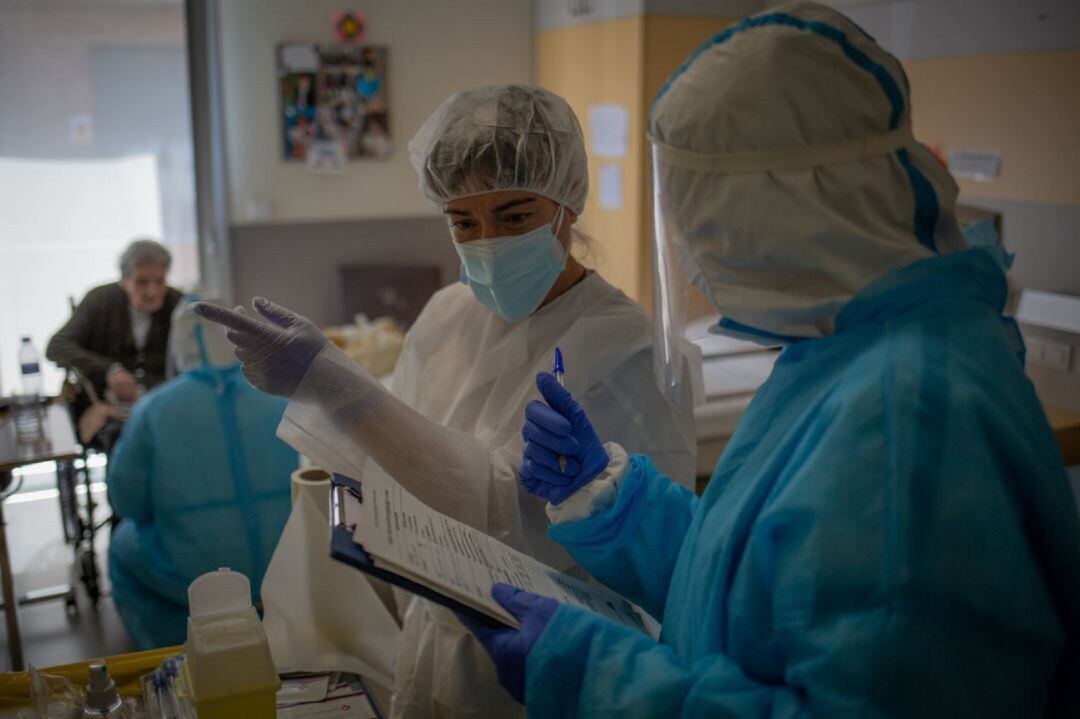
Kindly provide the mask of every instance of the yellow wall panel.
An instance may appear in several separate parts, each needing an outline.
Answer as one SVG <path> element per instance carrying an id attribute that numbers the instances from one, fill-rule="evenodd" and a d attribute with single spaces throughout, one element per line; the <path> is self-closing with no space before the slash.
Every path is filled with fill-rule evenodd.
<path id="1" fill-rule="evenodd" d="M 564 97 L 576 113 L 588 139 L 588 110 L 591 105 L 612 103 L 625 107 L 629 115 L 627 157 L 616 159 L 589 158 L 590 194 L 578 226 L 595 239 L 597 250 L 592 265 L 609 281 L 632 297 L 639 298 L 641 215 L 641 207 L 638 201 L 641 178 L 643 144 L 638 139 L 644 135 L 642 104 L 642 56 L 643 17 L 632 17 L 568 27 L 538 33 L 536 40 L 536 71 L 538 84 Z M 620 167 L 623 194 L 621 210 L 610 210 L 599 207 L 597 174 L 600 166 L 609 162 Z"/>
<path id="2" fill-rule="evenodd" d="M 733 23 L 735 19 L 663 16 L 650 15 L 645 18 L 645 50 L 646 60 L 644 72 L 645 103 L 650 103 L 668 76 L 680 66 L 698 46 Z"/>
<path id="3" fill-rule="evenodd" d="M 704 41 L 732 23 L 732 19 L 641 16 L 571 26 L 536 34 L 536 82 L 566 98 L 577 115 L 588 138 L 588 107 L 611 102 L 627 108 L 629 119 L 627 157 L 618 159 L 595 158 L 590 152 L 590 196 L 579 226 L 596 240 L 598 251 L 594 266 L 614 284 L 651 311 L 651 196 L 646 136 L 647 107 L 666 78 Z M 619 210 L 602 209 L 598 204 L 598 168 L 610 162 L 619 166 L 622 178 L 623 204 Z"/>
<path id="4" fill-rule="evenodd" d="M 646 128 L 648 107 L 664 82 L 702 43 L 734 23 L 737 19 L 658 16 L 646 16 L 645 25 L 644 109 Z M 651 312 L 652 292 L 652 258 L 651 249 L 652 227 L 652 194 L 647 146 L 643 155 L 641 205 L 643 209 L 642 252 L 639 268 L 639 286 L 643 289 L 637 299 Z M 689 310 L 692 316 L 716 312 L 698 292 L 691 292 Z"/>
<path id="5" fill-rule="evenodd" d="M 904 65 L 911 85 L 914 133 L 919 140 L 936 149 L 1000 150 L 1001 154 L 1000 174 L 996 181 L 959 180 L 962 192 L 970 196 L 1048 204 L 1080 205 L 1080 50 L 1070 51 L 993 55 L 906 61 Z"/>

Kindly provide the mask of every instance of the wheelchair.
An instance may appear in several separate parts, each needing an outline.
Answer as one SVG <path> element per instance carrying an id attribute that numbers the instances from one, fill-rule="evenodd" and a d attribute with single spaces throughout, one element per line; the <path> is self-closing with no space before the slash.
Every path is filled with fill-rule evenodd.
<path id="1" fill-rule="evenodd" d="M 113 522 L 112 514 L 99 521 L 96 515 L 100 505 L 94 497 L 90 469 L 91 458 L 98 456 L 105 457 L 107 470 L 108 455 L 117 437 L 100 438 L 96 436 L 85 441 L 79 432 L 79 388 L 92 403 L 98 402 L 93 386 L 75 370 L 68 368 L 60 395 L 67 403 L 80 449 L 80 455 L 76 460 L 57 463 L 57 483 L 64 542 L 73 549 L 78 580 L 83 587 L 92 606 L 96 607 L 101 597 L 101 584 L 96 552 L 97 533 Z M 74 595 L 66 600 L 67 607 L 72 610 L 76 608 Z M 81 499 L 79 490 L 82 486 Z"/>

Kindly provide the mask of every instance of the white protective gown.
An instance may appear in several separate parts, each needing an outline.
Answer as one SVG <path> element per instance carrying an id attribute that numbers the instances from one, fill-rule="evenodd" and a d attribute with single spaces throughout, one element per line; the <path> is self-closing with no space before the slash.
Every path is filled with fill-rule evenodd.
<path id="1" fill-rule="evenodd" d="M 474 438 L 480 448 L 463 453 L 490 463 L 432 505 L 435 509 L 468 524 L 560 570 L 581 571 L 558 545 L 548 541 L 545 502 L 518 489 L 517 474 L 522 448 L 521 431 L 526 403 L 539 397 L 535 384 L 536 373 L 550 370 L 554 348 L 561 347 L 565 360 L 565 384 L 587 413 L 600 436 L 618 442 L 629 451 L 648 454 L 666 475 L 694 485 L 695 443 L 690 397 L 676 409 L 660 394 L 654 381 L 649 320 L 640 307 L 594 272 L 524 321 L 511 325 L 479 304 L 465 285 L 455 284 L 434 295 L 408 334 L 393 379 L 393 394 L 429 420 Z M 452 612 L 412 596 L 405 611 L 402 643 L 396 667 L 392 717 L 494 717 L 522 715 L 524 710 L 499 687 L 492 662 Z M 310 457 L 338 453 L 342 469 L 362 463 L 362 449 L 342 446 L 333 423 L 321 422 L 312 408 L 293 403 L 287 411 L 279 434 Z"/>

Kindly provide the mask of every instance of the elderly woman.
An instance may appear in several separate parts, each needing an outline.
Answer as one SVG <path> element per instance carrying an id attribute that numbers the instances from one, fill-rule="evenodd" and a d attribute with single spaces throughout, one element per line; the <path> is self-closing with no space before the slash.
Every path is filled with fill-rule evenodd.
<path id="1" fill-rule="evenodd" d="M 73 404 L 73 415 L 77 422 L 97 396 L 125 407 L 136 401 L 142 392 L 153 388 L 166 379 L 166 352 L 172 314 L 182 295 L 178 290 L 167 285 L 166 278 L 171 265 L 171 255 L 163 245 L 148 239 L 138 239 L 129 244 L 119 259 L 120 281 L 93 288 L 77 307 L 73 315 L 51 339 L 46 349 L 47 358 L 65 368 L 77 371 L 90 387 L 81 386 Z M 122 426 L 117 420 L 103 424 L 93 423 L 84 429 L 84 441 L 91 441 L 94 448 L 107 451 L 111 449 Z"/>
<path id="2" fill-rule="evenodd" d="M 342 467 L 362 466 L 367 454 L 421 501 L 564 571 L 575 568 L 567 553 L 547 539 L 544 503 L 519 490 L 516 475 L 523 447 L 519 417 L 536 394 L 534 376 L 550 366 L 556 346 L 567 359 L 566 381 L 606 435 L 650 455 L 673 476 L 688 484 L 693 479 L 694 443 L 690 402 L 684 397 L 666 400 L 653 381 L 650 324 L 642 309 L 573 256 L 574 226 L 584 208 L 588 185 L 585 149 L 579 124 L 565 100 L 537 87 L 507 85 L 457 92 L 438 108 L 409 146 L 425 194 L 446 215 L 452 243 L 461 258 L 461 281 L 436 293 L 408 333 L 390 393 L 328 343 L 309 321 L 261 299 L 254 302 L 256 317 L 209 307 L 199 311 L 228 326 L 246 374 L 257 387 L 292 399 L 282 430 L 295 446 L 314 456 L 339 455 Z M 514 716 L 522 711 L 499 686 L 490 659 L 450 612 L 414 597 L 407 608 L 392 711 L 395 717 Z"/>

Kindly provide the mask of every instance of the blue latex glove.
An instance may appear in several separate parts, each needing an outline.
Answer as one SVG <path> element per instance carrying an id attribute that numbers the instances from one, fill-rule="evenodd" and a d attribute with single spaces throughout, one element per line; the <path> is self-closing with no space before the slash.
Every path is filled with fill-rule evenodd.
<path id="1" fill-rule="evenodd" d="M 193 304 L 193 310 L 202 317 L 227 327 L 227 338 L 236 346 L 236 357 L 243 363 L 242 372 L 253 386 L 266 393 L 291 398 L 315 358 L 330 340 L 309 320 L 263 298 L 255 298 L 253 305 L 258 317 L 249 316 L 241 306 L 231 310 L 212 304 L 200 302 Z"/>
<path id="2" fill-rule="evenodd" d="M 522 433 L 524 441 L 523 460 L 519 474 L 521 483 L 526 490 L 557 505 L 601 473 L 610 461 L 607 454 L 583 410 L 551 373 L 539 373 L 537 377 L 537 386 L 546 403 L 535 400 L 528 404 L 525 412 L 526 420 Z M 565 459 L 565 469 L 560 467 L 560 457 Z"/>
<path id="3" fill-rule="evenodd" d="M 522 624 L 520 629 L 489 626 L 472 620 L 462 615 L 458 615 L 463 624 L 473 633 L 484 647 L 495 665 L 499 682 L 516 701 L 524 704 L 526 658 L 545 628 L 560 605 L 559 601 L 524 591 L 506 584 L 499 583 L 492 586 L 491 595 Z"/>

